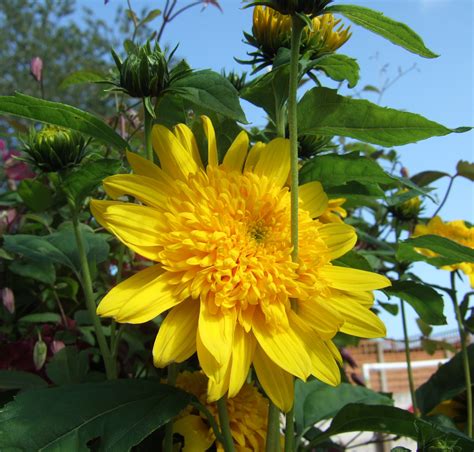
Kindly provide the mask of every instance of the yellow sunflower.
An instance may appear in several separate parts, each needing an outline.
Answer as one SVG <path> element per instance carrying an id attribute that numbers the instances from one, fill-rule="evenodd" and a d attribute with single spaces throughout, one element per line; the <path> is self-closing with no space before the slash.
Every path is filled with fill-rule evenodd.
<path id="1" fill-rule="evenodd" d="M 339 331 L 362 337 L 379 337 L 385 335 L 385 326 L 370 309 L 373 301 L 372 290 L 389 286 L 387 278 L 370 272 L 335 266 L 330 262 L 353 248 L 356 242 L 355 229 L 342 223 L 324 224 L 315 219 L 327 209 L 327 198 L 319 182 L 311 182 L 300 186 L 299 232 L 300 250 L 298 263 L 292 263 L 290 232 L 290 192 L 285 185 L 290 165 L 288 140 L 280 138 L 248 150 L 249 142 L 246 132 L 239 133 L 219 165 L 215 134 L 211 121 L 206 117 L 201 117 L 207 139 L 207 167 L 203 165 L 195 138 L 187 126 L 180 124 L 172 131 L 160 125 L 153 126 L 152 142 L 162 168 L 132 153 L 127 154 L 134 173 L 113 176 L 103 180 L 107 195 L 115 199 L 126 195 L 134 197 L 140 204 L 118 201 L 92 200 L 91 209 L 98 222 L 134 251 L 157 263 L 119 284 L 102 299 L 97 311 L 99 315 L 115 318 L 118 322 L 135 323 L 146 322 L 167 311 L 158 333 L 153 350 L 154 364 L 159 367 L 186 360 L 196 352 L 202 369 L 209 378 L 208 395 L 210 402 L 219 399 L 226 393 L 233 398 L 244 384 L 251 364 L 268 396 L 282 411 L 289 411 L 293 402 L 293 375 L 304 380 L 311 374 L 328 384 L 337 385 L 340 380 L 339 363 L 342 357 L 330 339 Z"/>
<path id="2" fill-rule="evenodd" d="M 240 452 L 261 451 L 265 450 L 265 443 L 268 414 L 268 399 L 262 396 L 254 385 L 245 383 L 235 397 L 226 401 L 230 423 L 230 427 L 236 450 Z M 204 416 L 199 414 L 195 409 L 187 408 L 173 424 L 173 430 L 184 437 L 184 446 L 181 452 L 198 452 L 207 450 L 214 444 L 216 439 L 212 429 Z M 196 396 L 202 404 L 206 406 L 216 419 L 218 413 L 216 404 L 207 402 L 207 377 L 201 372 L 191 372 L 185 371 L 178 375 L 176 386 Z M 219 443 L 215 446 L 218 452 L 223 451 L 223 446 Z"/>
<path id="3" fill-rule="evenodd" d="M 426 225 L 420 224 L 416 225 L 413 237 L 430 234 L 437 235 L 447 238 L 469 248 L 474 248 L 474 227 L 467 226 L 465 222 L 461 220 L 457 220 L 449 222 L 444 222 L 438 215 L 429 221 Z M 474 287 L 474 264 L 472 263 L 467 262 L 441 267 L 443 269 L 453 271 L 458 269 L 462 271 L 468 276 L 471 287 Z M 432 256 L 434 257 L 438 254 L 426 249 L 421 249 L 418 251 L 427 256 Z"/>

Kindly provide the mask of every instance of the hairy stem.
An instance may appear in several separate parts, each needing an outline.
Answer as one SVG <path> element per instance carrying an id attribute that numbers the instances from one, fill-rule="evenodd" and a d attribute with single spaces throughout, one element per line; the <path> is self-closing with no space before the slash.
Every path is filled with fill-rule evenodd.
<path id="1" fill-rule="evenodd" d="M 280 413 L 277 407 L 270 401 L 269 405 L 268 414 L 267 432 L 266 439 L 266 452 L 276 452 L 280 451 L 280 418 L 279 420 Z"/>
<path id="2" fill-rule="evenodd" d="M 235 452 L 233 440 L 230 428 L 228 413 L 227 408 L 227 399 L 225 395 L 217 401 L 217 405 L 218 411 L 220 428 L 222 433 L 223 445 L 225 452 Z"/>
<path id="3" fill-rule="evenodd" d="M 464 328 L 462 315 L 460 309 L 457 298 L 456 288 L 455 284 L 456 272 L 452 271 L 451 274 L 451 291 L 450 293 L 457 320 L 459 334 L 460 338 L 462 358 L 466 384 L 467 406 L 467 433 L 472 439 L 473 433 L 473 409 L 472 405 L 473 401 L 472 396 L 472 385 L 471 381 L 469 357 L 467 352 L 466 333 Z"/>
<path id="4" fill-rule="evenodd" d="M 145 146 L 145 154 L 146 158 L 152 162 L 154 157 L 151 137 L 151 133 L 153 124 L 153 119 L 147 109 L 145 105 L 145 101 L 143 101 L 144 117 L 144 124 Z"/>

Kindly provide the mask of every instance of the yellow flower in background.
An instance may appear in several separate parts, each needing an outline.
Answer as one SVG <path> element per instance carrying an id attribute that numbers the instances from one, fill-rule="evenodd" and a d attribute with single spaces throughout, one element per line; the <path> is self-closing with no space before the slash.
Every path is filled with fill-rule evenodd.
<path id="1" fill-rule="evenodd" d="M 291 17 L 280 13 L 270 7 L 256 6 L 253 13 L 253 19 L 252 36 L 246 35 L 250 44 L 260 49 L 263 55 L 270 60 L 275 57 L 279 49 L 283 47 L 290 48 L 291 36 Z M 303 31 L 301 47 L 302 45 L 302 53 L 309 52 L 311 57 L 315 58 L 323 54 L 333 52 L 342 46 L 351 37 L 350 27 L 345 28 L 341 23 L 340 19 L 336 20 L 332 14 L 325 14 L 312 19 L 312 30 L 307 27 Z"/>
<path id="2" fill-rule="evenodd" d="M 262 396 L 254 385 L 245 383 L 237 395 L 231 399 L 227 399 L 227 408 L 229 415 L 230 427 L 236 450 L 240 452 L 249 451 L 264 451 L 267 426 L 268 410 L 268 400 Z M 189 408 L 173 423 L 173 430 L 184 437 L 184 446 L 181 452 L 198 452 L 206 450 L 212 446 L 216 439 L 213 431 L 206 419 L 195 410 Z M 178 375 L 176 386 L 196 396 L 202 404 L 206 406 L 216 419 L 218 418 L 216 405 L 207 401 L 207 377 L 201 372 L 186 372 Z M 217 451 L 224 451 L 222 445 L 218 442 Z"/>
<path id="3" fill-rule="evenodd" d="M 323 223 L 343 223 L 343 219 L 347 217 L 347 211 L 341 206 L 346 202 L 346 198 L 336 198 L 328 200 L 328 204 L 326 209 L 322 215 L 318 219 Z"/>
<path id="4" fill-rule="evenodd" d="M 304 380 L 310 375 L 335 386 L 340 380 L 340 354 L 330 339 L 339 331 L 362 337 L 379 337 L 385 335 L 385 326 L 369 308 L 373 302 L 372 291 L 390 285 L 388 279 L 374 273 L 332 265 L 331 261 L 351 250 L 357 241 L 354 229 L 342 223 L 324 224 L 316 219 L 327 210 L 327 197 L 318 181 L 300 186 L 299 232 L 300 250 L 298 264 L 291 261 L 290 192 L 285 185 L 290 167 L 288 139 L 278 138 L 265 145 L 260 143 L 248 151 L 249 141 L 246 132 L 239 133 L 219 165 L 215 134 L 212 124 L 207 117 L 202 117 L 204 130 L 207 137 L 207 168 L 203 165 L 195 138 L 187 126 L 180 124 L 172 131 L 158 125 L 153 128 L 153 144 L 162 168 L 132 153 L 127 154 L 134 173 L 112 176 L 104 180 L 104 189 L 114 199 L 127 195 L 134 197 L 141 205 L 118 201 L 92 201 L 91 209 L 97 221 L 135 252 L 157 263 L 122 282 L 105 296 L 98 307 L 98 314 L 128 323 L 144 323 L 169 310 L 160 327 L 153 350 L 154 362 L 158 368 L 186 360 L 196 352 L 203 371 L 209 377 L 208 396 L 210 401 L 219 400 L 227 391 L 230 398 L 236 396 L 244 383 L 252 363 L 264 391 L 281 410 L 288 411 L 293 403 L 293 375 Z"/>
<path id="5" fill-rule="evenodd" d="M 442 236 L 458 243 L 464 246 L 474 249 L 474 227 L 468 227 L 463 220 L 459 220 L 448 222 L 444 222 L 438 215 L 429 221 L 426 225 L 418 224 L 415 228 L 413 235 L 415 237 L 429 234 Z M 443 269 L 453 271 L 458 269 L 465 273 L 469 279 L 471 287 L 474 287 L 474 263 L 460 263 L 441 267 Z M 438 256 L 435 252 L 425 249 L 417 250 L 427 256 Z"/>

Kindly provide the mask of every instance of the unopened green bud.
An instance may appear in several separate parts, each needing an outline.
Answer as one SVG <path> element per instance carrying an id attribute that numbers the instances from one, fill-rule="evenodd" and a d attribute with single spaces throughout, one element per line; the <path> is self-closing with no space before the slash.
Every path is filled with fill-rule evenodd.
<path id="1" fill-rule="evenodd" d="M 33 359 L 36 370 L 40 370 L 43 366 L 46 360 L 47 354 L 47 347 L 46 343 L 42 340 L 41 335 L 39 335 L 38 339 L 34 346 L 33 353 Z"/>
<path id="2" fill-rule="evenodd" d="M 169 84 L 169 78 L 168 63 L 164 53 L 163 53 L 158 45 L 152 50 L 150 43 L 148 42 L 144 46 L 132 48 L 128 56 L 122 63 L 115 54 L 114 57 L 120 73 L 120 80 L 118 84 L 119 88 L 132 97 L 138 98 L 153 97 L 158 97 Z"/>
<path id="3" fill-rule="evenodd" d="M 27 155 L 26 160 L 34 166 L 45 172 L 53 172 L 60 171 L 79 164 L 85 155 L 85 150 L 87 143 L 85 139 L 79 132 L 56 126 L 46 125 L 39 132 L 31 128 L 23 150 Z"/>
<path id="4" fill-rule="evenodd" d="M 331 137 L 322 136 L 316 135 L 307 135 L 303 136 L 300 136 L 298 140 L 299 142 L 299 158 L 309 158 L 313 156 L 319 152 L 327 148 L 331 141 Z"/>
<path id="5" fill-rule="evenodd" d="M 237 74 L 236 72 L 232 71 L 227 74 L 224 69 L 221 74 L 228 79 L 227 80 L 234 86 L 234 88 L 239 92 L 245 87 L 247 74 L 245 72 L 241 74 Z"/>

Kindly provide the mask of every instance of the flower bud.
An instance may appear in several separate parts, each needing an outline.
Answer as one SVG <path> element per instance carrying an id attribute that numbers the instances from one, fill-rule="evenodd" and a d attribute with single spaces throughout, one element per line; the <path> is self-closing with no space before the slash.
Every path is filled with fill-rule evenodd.
<path id="1" fill-rule="evenodd" d="M 41 58 L 39 57 L 35 57 L 31 60 L 30 65 L 30 72 L 33 77 L 37 82 L 41 82 L 42 78 L 43 62 Z"/>
<path id="2" fill-rule="evenodd" d="M 148 41 L 147 44 L 141 47 L 134 47 L 130 52 L 128 56 L 122 63 L 116 54 L 114 54 L 115 61 L 120 73 L 120 80 L 118 84 L 119 88 L 132 97 L 138 98 L 153 97 L 159 96 L 164 89 L 168 86 L 170 78 L 168 68 L 168 63 L 164 54 L 158 45 L 152 50 L 150 43 Z"/>
<path id="3" fill-rule="evenodd" d="M 14 294 L 13 292 L 10 288 L 6 287 L 1 290 L 1 292 L 2 302 L 7 311 L 11 314 L 14 314 L 15 310 L 15 303 Z"/>
<path id="4" fill-rule="evenodd" d="M 417 218 L 421 210 L 421 202 L 420 197 L 416 196 L 398 204 L 392 208 L 392 212 L 398 219 L 402 221 L 406 221 L 413 220 Z M 403 189 L 396 193 L 398 195 L 402 195 L 408 192 L 408 189 Z"/>
<path id="5" fill-rule="evenodd" d="M 34 346 L 33 353 L 33 359 L 36 370 L 40 370 L 43 366 L 46 360 L 47 356 L 47 347 L 46 343 L 42 340 L 41 335 L 39 335 L 38 339 Z"/>
<path id="6" fill-rule="evenodd" d="M 284 15 L 292 15 L 296 13 L 304 14 L 308 15 L 313 16 L 319 15 L 323 13 L 324 9 L 333 0 L 271 0 L 264 3 L 275 10 Z M 250 5 L 258 5 L 264 2 L 255 1 Z"/>
<path id="7" fill-rule="evenodd" d="M 239 74 L 233 71 L 228 72 L 227 74 L 224 69 L 221 74 L 228 79 L 227 80 L 234 86 L 234 88 L 239 92 L 245 87 L 247 74 L 245 72 L 241 74 Z"/>
<path id="8" fill-rule="evenodd" d="M 309 158 L 313 156 L 319 152 L 326 149 L 331 142 L 331 137 L 322 136 L 316 135 L 306 135 L 299 137 L 299 158 Z"/>
<path id="9" fill-rule="evenodd" d="M 39 132 L 31 128 L 23 150 L 27 155 L 26 161 L 45 172 L 53 172 L 60 171 L 79 164 L 84 156 L 87 143 L 83 136 L 78 132 L 56 126 L 46 125 Z"/>

